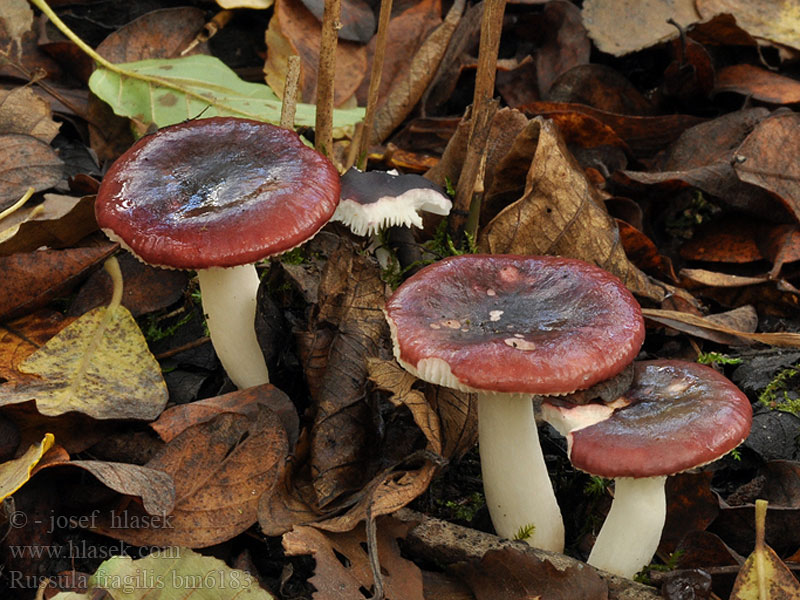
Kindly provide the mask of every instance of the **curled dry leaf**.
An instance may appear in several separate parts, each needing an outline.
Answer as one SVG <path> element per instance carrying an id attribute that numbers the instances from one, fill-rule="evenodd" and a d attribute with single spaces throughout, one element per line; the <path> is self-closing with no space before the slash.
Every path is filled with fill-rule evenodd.
<path id="1" fill-rule="evenodd" d="M 41 247 L 56 248 L 65 248 L 71 246 L 98 229 L 94 215 L 94 195 L 75 197 L 56 194 L 44 194 L 44 202 L 30 208 L 26 206 L 10 215 L 0 223 L 0 257 L 22 252 L 31 252 Z"/>
<path id="2" fill-rule="evenodd" d="M 791 104 L 800 102 L 800 83 L 796 80 L 753 65 L 745 64 L 725 66 L 716 75 L 714 93 L 735 92 L 757 100 L 773 104 Z"/>
<path id="3" fill-rule="evenodd" d="M 44 455 L 54 445 L 54 438 L 52 434 L 48 433 L 44 437 L 41 442 L 30 446 L 27 451 L 17 458 L 0 464 L 0 501 L 6 498 L 12 494 L 28 481 L 34 468 Z"/>
<path id="4" fill-rule="evenodd" d="M 250 527 L 256 521 L 259 499 L 273 488 L 278 472 L 288 453 L 286 434 L 277 414 L 260 405 L 256 417 L 227 413 L 222 414 L 210 421 L 189 427 L 174 439 L 145 466 L 171 474 L 175 488 L 175 505 L 173 511 L 151 526 L 118 527 L 109 514 L 102 514 L 96 529 L 101 533 L 137 545 L 205 547 L 228 540 Z M 145 517 L 135 505 L 128 505 L 125 509 L 128 523 L 137 523 L 133 517 Z M 140 518 L 137 524 L 147 524 L 153 521 Z"/>
<path id="5" fill-rule="evenodd" d="M 4 182 L 0 190 L 0 211 L 21 198 L 30 186 L 36 191 L 46 190 L 57 184 L 63 177 L 64 163 L 48 144 L 32 136 L 19 134 L 0 134 L 0 181 Z"/>
<path id="6" fill-rule="evenodd" d="M 173 511 L 175 496 L 175 490 L 172 477 L 163 471 L 134 464 L 101 461 L 95 460 L 82 460 L 70 461 L 69 456 L 65 454 L 58 460 L 50 460 L 49 453 L 46 464 L 40 464 L 37 470 L 57 466 L 66 466 L 75 467 L 87 471 L 93 475 L 106 486 L 122 494 L 141 498 L 143 508 L 149 515 L 166 515 Z"/>
<path id="7" fill-rule="evenodd" d="M 483 252 L 525 254 L 554 254 L 581 259 L 596 264 L 618 276 L 633 293 L 658 301 L 664 298 L 664 290 L 653 283 L 627 259 L 623 248 L 615 221 L 595 197 L 594 189 L 567 149 L 555 125 L 549 120 L 534 118 L 515 142 L 519 155 L 533 156 L 527 176 L 525 192 L 522 198 L 504 209 L 484 228 L 479 238 L 479 249 Z"/>
<path id="8" fill-rule="evenodd" d="M 311 527 L 299 526 L 283 535 L 283 545 L 287 555 L 294 556 L 310 553 L 316 561 L 315 574 L 308 580 L 316 587 L 315 600 L 338 600 L 363 597 L 359 589 L 370 589 L 374 585 L 373 576 L 370 568 L 365 535 L 362 529 L 344 533 L 323 532 Z M 421 570 L 414 563 L 402 557 L 397 540 L 403 538 L 413 524 L 399 522 L 389 517 L 383 517 L 377 520 L 377 552 L 380 563 L 386 597 L 401 600 L 423 600 L 423 583 Z M 341 560 L 342 555 L 347 561 Z"/>
<path id="9" fill-rule="evenodd" d="M 11 90 L 0 90 L 0 133 L 9 134 L 23 134 L 32 136 L 47 144 L 49 144 L 59 131 L 61 125 L 52 120 L 52 112 L 49 104 L 29 87 L 21 87 Z"/>
<path id="10" fill-rule="evenodd" d="M 734 157 L 734 169 L 740 180 L 767 190 L 780 198 L 783 203 L 794 215 L 796 219 L 800 219 L 800 166 L 796 158 L 800 153 L 800 115 L 794 112 L 775 114 L 760 122 L 745 139 L 736 151 Z"/>
<path id="11" fill-rule="evenodd" d="M 356 253 L 352 244 L 344 243 L 330 256 L 319 285 L 318 315 L 305 338 L 312 343 L 310 347 L 319 347 L 314 342 L 324 341 L 325 359 L 314 364 L 314 370 L 307 370 L 307 376 L 313 383 L 316 413 L 311 433 L 310 468 L 318 507 L 324 507 L 341 495 L 361 488 L 369 474 L 367 468 L 372 452 L 370 447 L 371 409 L 365 401 L 367 378 L 366 358 L 386 354 L 384 343 L 388 336 L 388 330 L 382 310 L 386 295 L 386 287 L 380 276 L 377 264 Z"/>
<path id="12" fill-rule="evenodd" d="M 784 332 L 770 333 L 756 333 L 739 330 L 733 327 L 715 322 L 709 318 L 687 313 L 669 310 L 643 308 L 643 314 L 645 318 L 679 331 L 702 338 L 725 344 L 734 345 L 749 344 L 755 342 L 782 347 L 800 347 L 800 334 Z"/>

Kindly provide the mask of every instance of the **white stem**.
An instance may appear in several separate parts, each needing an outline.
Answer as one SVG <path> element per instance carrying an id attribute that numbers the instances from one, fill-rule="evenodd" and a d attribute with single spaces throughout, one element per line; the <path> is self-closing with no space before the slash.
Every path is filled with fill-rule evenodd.
<path id="1" fill-rule="evenodd" d="M 535 528 L 531 537 L 526 540 L 531 546 L 561 553 L 564 547 L 564 526 L 540 446 L 531 397 L 511 394 L 479 395 L 478 404 L 479 445 L 485 497 L 495 529 L 501 537 L 513 538 L 522 527 L 532 524 Z"/>
<path id="2" fill-rule="evenodd" d="M 630 579 L 640 570 L 650 562 L 658 547 L 665 521 L 666 513 L 665 476 L 644 478 L 615 478 L 615 495 L 609 512 L 587 561 L 590 565 Z"/>
<path id="3" fill-rule="evenodd" d="M 250 264 L 229 268 L 211 268 L 198 271 L 203 309 L 206 314 L 207 324 L 213 346 L 226 372 L 235 385 L 240 389 L 248 388 L 269 382 L 268 370 L 255 333 L 256 298 L 259 282 L 258 275 L 254 265 Z"/>

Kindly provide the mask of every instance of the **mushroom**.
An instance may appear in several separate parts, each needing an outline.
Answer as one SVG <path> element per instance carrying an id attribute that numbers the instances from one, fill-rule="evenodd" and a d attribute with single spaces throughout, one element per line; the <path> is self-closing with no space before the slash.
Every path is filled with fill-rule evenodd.
<path id="1" fill-rule="evenodd" d="M 667 476 L 712 462 L 736 447 L 748 436 L 753 414 L 749 400 L 734 384 L 711 368 L 684 361 L 658 360 L 636 363 L 633 384 L 625 394 L 610 404 L 567 405 L 553 400 L 544 400 L 541 415 L 567 438 L 569 458 L 575 467 L 590 474 L 615 479 L 614 500 L 588 559 L 588 564 L 630 579 L 650 561 L 658 546 L 666 517 L 665 483 Z"/>
<path id="2" fill-rule="evenodd" d="M 395 171 L 371 171 L 363 172 L 355 168 L 351 168 L 341 176 L 341 200 L 332 218 L 333 221 L 341 222 L 350 228 L 353 233 L 360 236 L 373 235 L 382 229 L 390 226 L 423 227 L 420 211 L 445 216 L 449 213 L 452 203 L 441 187 L 417 174 L 399 174 Z"/>
<path id="3" fill-rule="evenodd" d="M 101 184 L 95 205 L 97 223 L 111 239 L 119 242 L 143 262 L 160 267 L 197 270 L 211 341 L 228 375 L 237 387 L 245 388 L 266 383 L 270 377 L 255 334 L 256 293 L 259 281 L 254 262 L 288 251 L 314 236 L 333 214 L 339 199 L 339 175 L 331 162 L 305 145 L 294 132 L 266 123 L 230 117 L 216 117 L 190 121 L 164 128 L 139 140 L 112 165 Z"/>
<path id="4" fill-rule="evenodd" d="M 424 268 L 404 282 L 387 301 L 385 310 L 393 339 L 395 357 L 404 368 L 424 381 L 478 394 L 479 445 L 485 494 L 494 527 L 499 535 L 510 538 L 529 523 L 535 525 L 529 544 L 553 551 L 563 551 L 564 538 L 563 524 L 538 439 L 531 394 L 565 394 L 589 387 L 622 371 L 636 356 L 644 338 L 644 326 L 639 304 L 616 277 L 597 267 L 578 260 L 555 257 L 500 255 L 463 255 L 445 259 Z"/>

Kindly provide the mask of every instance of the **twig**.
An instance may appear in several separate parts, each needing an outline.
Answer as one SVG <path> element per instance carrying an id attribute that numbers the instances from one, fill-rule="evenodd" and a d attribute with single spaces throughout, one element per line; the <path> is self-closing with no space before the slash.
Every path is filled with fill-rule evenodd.
<path id="1" fill-rule="evenodd" d="M 296 110 L 297 91 L 300 72 L 300 57 L 294 54 L 288 57 L 288 64 L 282 100 L 280 126 L 287 129 L 294 129 L 294 122 Z"/>
<path id="2" fill-rule="evenodd" d="M 315 149 L 331 159 L 333 146 L 333 132 L 332 123 L 334 100 L 334 85 L 336 54 L 340 24 L 341 0 L 325 0 L 323 15 L 319 59 L 316 105 L 315 136 Z"/>
<path id="3" fill-rule="evenodd" d="M 358 138 L 357 167 L 363 171 L 366 167 L 368 146 L 373 136 L 374 122 L 385 56 L 388 28 L 391 15 L 393 0 L 382 0 L 380 9 L 375 51 L 373 57 L 368 94 L 368 100 L 361 132 Z"/>
<path id="4" fill-rule="evenodd" d="M 506 0 L 485 0 L 484 10 L 481 23 L 481 31 L 478 64 L 471 116 L 472 124 L 464 163 L 457 187 L 450 227 L 458 237 L 468 219 L 470 226 L 469 233 L 474 240 L 477 234 L 482 198 L 482 190 L 478 191 L 483 178 L 481 165 L 486 163 L 484 157 L 492 117 L 497 109 L 497 103 L 493 99 L 496 68 Z M 469 215 L 466 221 L 463 215 L 467 210 Z"/>
<path id="5" fill-rule="evenodd" d="M 372 505 L 368 504 L 366 511 L 366 517 L 365 521 L 366 537 L 370 567 L 372 572 L 374 585 L 374 591 L 370 600 L 384 600 L 385 594 L 383 580 L 378 552 L 378 546 L 376 520 L 372 512 Z"/>
<path id="6" fill-rule="evenodd" d="M 215 14 L 212 19 L 205 24 L 201 30 L 189 44 L 180 52 L 180 56 L 184 56 L 190 52 L 198 45 L 209 41 L 221 29 L 225 27 L 232 18 L 234 14 L 232 10 L 223 10 Z"/>

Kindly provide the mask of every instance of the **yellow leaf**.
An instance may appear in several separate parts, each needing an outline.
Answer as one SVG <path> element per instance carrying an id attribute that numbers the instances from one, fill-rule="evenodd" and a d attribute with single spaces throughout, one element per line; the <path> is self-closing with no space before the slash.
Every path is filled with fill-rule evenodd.
<path id="1" fill-rule="evenodd" d="M 54 444 L 54 436 L 50 433 L 46 433 L 40 444 L 32 444 L 28 450 L 22 456 L 4 463 L 0 464 L 0 502 L 16 491 L 25 483 L 29 480 L 33 469 L 42 457 Z"/>
<path id="2" fill-rule="evenodd" d="M 168 393 L 158 363 L 150 352 L 144 337 L 130 312 L 119 304 L 122 292 L 121 276 L 116 265 L 114 298 L 108 307 L 98 307 L 85 314 L 65 328 L 25 360 L 18 369 L 22 372 L 39 376 L 41 381 L 0 386 L 0 406 L 35 399 L 38 411 L 45 416 L 55 416 L 74 411 L 99 419 L 155 419 L 162 411 L 167 401 Z"/>

